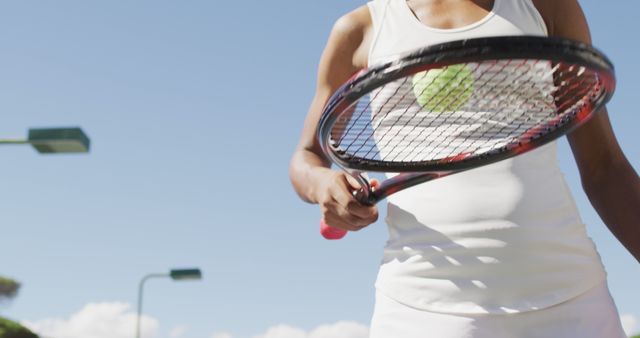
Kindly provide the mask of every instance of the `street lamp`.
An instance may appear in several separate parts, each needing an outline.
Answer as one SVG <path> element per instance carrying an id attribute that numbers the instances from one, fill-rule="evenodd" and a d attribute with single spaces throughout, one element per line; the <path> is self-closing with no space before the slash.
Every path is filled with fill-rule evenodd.
<path id="1" fill-rule="evenodd" d="M 28 130 L 28 139 L 0 139 L 0 144 L 31 144 L 40 154 L 65 153 L 84 153 L 89 152 L 90 144 L 90 140 L 86 134 L 79 127 L 72 127 L 70 128 L 32 128 Z"/>
<path id="2" fill-rule="evenodd" d="M 136 338 L 140 338 L 140 329 L 142 309 L 143 291 L 144 284 L 148 279 L 155 278 L 164 278 L 169 277 L 174 280 L 180 281 L 185 280 L 198 280 L 202 279 L 202 274 L 200 269 L 196 268 L 192 268 L 188 269 L 173 269 L 168 273 L 153 273 L 145 275 L 141 280 L 139 284 L 138 301 L 137 317 L 136 326 Z"/>

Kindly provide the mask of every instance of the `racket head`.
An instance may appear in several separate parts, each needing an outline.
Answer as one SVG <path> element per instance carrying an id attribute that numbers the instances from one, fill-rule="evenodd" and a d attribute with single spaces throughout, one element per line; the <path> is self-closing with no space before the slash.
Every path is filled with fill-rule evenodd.
<path id="1" fill-rule="evenodd" d="M 362 71 L 340 88 L 328 101 L 318 125 L 317 136 L 324 152 L 333 162 L 349 172 L 371 171 L 378 172 L 448 172 L 468 169 L 503 160 L 536 148 L 560 137 L 586 121 L 609 100 L 615 90 L 615 77 L 612 63 L 599 51 L 584 43 L 556 38 L 525 36 L 515 36 L 462 40 L 427 47 L 405 55 L 395 60 Z M 502 93 L 492 98 L 492 91 Z M 428 84 L 419 87 L 420 80 Z"/>

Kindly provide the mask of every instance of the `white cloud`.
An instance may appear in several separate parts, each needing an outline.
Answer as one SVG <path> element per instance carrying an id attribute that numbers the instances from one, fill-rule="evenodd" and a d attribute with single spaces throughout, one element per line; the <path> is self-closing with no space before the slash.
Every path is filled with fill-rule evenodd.
<path id="1" fill-rule="evenodd" d="M 634 315 L 628 314 L 626 314 L 621 316 L 621 322 L 624 330 L 628 337 L 630 335 L 638 333 L 636 325 L 638 324 L 638 321 Z"/>
<path id="2" fill-rule="evenodd" d="M 130 304 L 119 302 L 104 302 L 100 303 L 89 303 L 77 312 L 66 318 L 50 318 L 32 321 L 23 321 L 22 324 L 44 338 L 130 338 L 134 336 L 136 321 L 136 312 L 132 310 Z M 309 331 L 283 324 L 271 327 L 263 333 L 252 338 L 368 338 L 368 326 L 354 322 L 346 321 L 341 321 L 336 323 L 319 326 Z M 141 335 L 147 338 L 159 337 L 158 327 L 160 323 L 154 318 L 143 315 L 141 322 Z M 188 330 L 187 326 L 180 325 L 171 329 L 165 337 L 178 338 L 184 337 Z M 633 316 L 627 315 L 620 318 L 631 330 L 635 327 L 636 321 Z M 227 332 L 215 332 L 209 338 L 234 338 L 232 334 Z"/>
<path id="3" fill-rule="evenodd" d="M 233 337 L 230 333 L 224 332 L 217 332 L 219 333 L 215 333 L 209 338 L 233 338 Z"/>
<path id="4" fill-rule="evenodd" d="M 306 338 L 308 337 L 306 332 L 300 329 L 292 327 L 287 325 L 282 324 L 269 328 L 265 334 L 259 335 L 253 338 Z"/>
<path id="5" fill-rule="evenodd" d="M 104 303 L 89 303 L 76 313 L 71 315 L 68 319 L 52 318 L 34 321 L 25 321 L 21 323 L 42 337 L 59 338 L 130 338 L 134 335 L 136 319 L 136 313 L 130 310 L 130 304 L 116 302 Z M 159 323 L 156 319 L 146 316 L 142 316 L 141 325 L 141 333 L 146 337 L 155 337 Z"/>
<path id="6" fill-rule="evenodd" d="M 252 337 L 255 338 L 367 338 L 369 331 L 368 327 L 358 323 L 346 321 L 341 321 L 333 324 L 322 325 L 308 332 L 304 330 L 283 324 L 277 325 L 267 329 L 265 333 Z M 234 338 L 231 334 L 224 332 L 214 333 L 210 338 Z"/>
<path id="7" fill-rule="evenodd" d="M 33 321 L 23 321 L 22 324 L 44 338 L 129 338 L 133 336 L 135 328 L 136 314 L 128 303 L 112 302 L 89 303 L 76 313 L 71 315 L 68 319 L 52 318 Z M 308 332 L 288 325 L 282 324 L 267 329 L 265 333 L 256 336 L 252 338 L 367 338 L 369 331 L 367 326 L 355 322 L 341 321 L 336 323 L 319 326 Z M 155 337 L 158 332 L 158 321 L 154 318 L 142 315 L 141 332 L 144 337 Z M 625 333 L 630 336 L 639 332 L 638 320 L 633 314 L 625 314 L 620 317 Z M 179 338 L 184 336 L 188 329 L 186 326 L 177 326 L 170 331 L 168 336 L 172 338 Z M 232 334 L 225 332 L 218 332 L 211 335 L 210 338 L 234 338 Z"/>
<path id="8" fill-rule="evenodd" d="M 188 328 L 189 327 L 183 326 L 178 326 L 174 328 L 169 332 L 169 337 L 172 338 L 179 338 L 181 337 L 187 332 Z"/>
<path id="9" fill-rule="evenodd" d="M 368 327 L 358 323 L 352 322 L 342 321 L 331 325 L 326 325 L 320 326 L 309 333 L 308 338 L 367 338 L 369 335 L 369 331 Z"/>

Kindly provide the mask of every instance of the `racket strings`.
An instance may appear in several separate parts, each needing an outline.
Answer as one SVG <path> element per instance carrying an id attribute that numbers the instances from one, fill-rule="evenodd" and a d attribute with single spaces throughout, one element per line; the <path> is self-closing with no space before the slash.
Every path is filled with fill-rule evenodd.
<path id="1" fill-rule="evenodd" d="M 360 131 L 354 136 L 345 133 L 341 138 L 340 142 L 348 141 L 345 139 L 345 135 L 350 138 L 345 152 L 351 152 L 358 153 L 372 140 L 373 132 L 369 132 L 365 138 L 363 134 L 368 131 L 366 127 L 369 122 L 365 121 L 363 126 L 361 122 L 359 127 Z M 360 116 L 370 108 L 371 103 L 376 101 L 381 91 L 376 91 L 375 95 L 368 100 L 365 107 L 361 107 L 361 112 Z M 393 93 L 386 98 L 382 106 L 388 105 L 393 98 L 397 97 L 398 93 L 402 86 L 398 86 Z M 406 91 L 399 97 L 399 101 L 404 100 L 408 93 Z M 365 159 L 375 147 L 369 147 L 370 150 L 364 154 Z M 405 77 L 402 84 L 403 86 L 409 79 Z M 353 124 L 349 128 L 350 131 L 357 124 Z M 394 103 L 391 105 L 395 107 L 398 103 Z M 356 149 L 352 149 L 352 147 L 356 147 Z"/>
<path id="2" fill-rule="evenodd" d="M 404 162 L 405 161 L 412 161 L 424 154 L 428 157 L 433 157 L 448 149 L 448 153 L 441 156 L 449 156 L 462 153 L 468 148 L 481 148 L 485 139 L 489 138 L 483 133 L 477 135 L 473 134 L 466 140 L 456 142 L 445 135 L 447 133 L 459 134 L 463 132 L 468 123 L 465 116 L 459 115 L 453 120 L 448 122 L 455 129 L 451 130 L 442 129 L 429 137 L 425 137 L 422 135 L 413 136 L 412 141 L 419 141 L 419 143 L 411 142 L 404 142 L 407 138 L 418 126 L 423 125 L 426 116 L 424 114 L 422 119 L 413 125 L 412 129 L 398 142 L 396 147 L 385 152 L 389 155 L 392 154 L 397 154 L 394 161 Z M 499 85 L 505 81 L 505 74 L 504 70 L 512 65 L 519 76 L 510 80 L 518 81 L 526 72 L 519 69 L 528 66 L 527 62 L 523 61 L 513 65 L 511 59 L 504 62 L 493 62 L 480 73 L 478 75 L 478 79 L 485 79 L 482 83 L 475 83 L 494 97 L 488 98 L 488 101 L 496 101 L 497 97 L 503 96 L 507 97 L 512 95 L 519 87 L 510 87 Z M 486 114 L 481 116 L 476 122 L 481 125 L 492 122 L 491 117 Z M 444 113 L 451 108 L 453 101 L 449 101 L 449 103 L 438 116 Z M 434 122 L 427 124 L 426 128 L 419 132 L 421 134 L 433 127 Z M 427 153 L 420 153 L 419 149 L 428 149 Z M 486 95 L 481 98 L 487 100 Z M 379 144 L 378 146 L 383 149 L 385 148 Z M 399 145 L 403 148 L 397 149 Z M 506 94 L 505 90 L 510 90 Z M 485 74 L 489 74 L 488 78 Z M 387 139 L 393 139 L 393 137 Z"/>
<path id="3" fill-rule="evenodd" d="M 359 111 L 358 115 L 354 118 L 350 118 L 357 122 L 358 121 L 362 121 L 361 118 L 370 108 L 371 103 L 377 101 L 377 95 L 367 100 L 359 100 L 358 103 L 359 106 L 353 107 L 352 105 L 352 109 L 347 115 L 352 115 L 354 110 Z M 345 136 L 349 136 L 354 140 L 361 140 L 363 132 L 365 132 L 366 128 L 360 128 L 360 131 L 354 136 L 350 133 L 357 123 L 349 124 L 346 131 L 340 132 L 338 137 L 339 141 L 335 144 L 343 143 Z M 362 141 L 362 146 L 354 151 L 357 152 L 365 145 L 369 138 L 369 136 Z M 351 141 L 345 152 L 348 152 L 352 146 L 357 144 Z M 397 93 L 397 91 L 390 95 L 387 99 L 387 101 L 391 100 Z M 361 104 L 364 103 L 364 106 Z"/>
<path id="4" fill-rule="evenodd" d="M 602 94 L 597 75 L 592 71 L 583 67 L 537 60 L 500 60 L 450 66 L 401 78 L 371 92 L 354 103 L 335 124 L 332 133 L 332 145 L 343 158 L 405 163 L 446 160 L 453 157 L 482 154 L 500 150 L 510 145 L 525 142 L 561 125 L 584 106 Z"/>
<path id="5" fill-rule="evenodd" d="M 389 113 L 393 111 L 393 107 L 399 106 L 412 91 L 405 86 L 409 80 L 409 77 L 404 77 L 401 82 L 397 81 L 395 84 L 395 90 L 393 94 L 388 96 L 381 108 L 377 110 L 386 112 L 381 118 L 382 121 L 386 120 Z M 349 143 L 347 147 L 346 152 L 352 151 L 357 153 L 365 147 L 371 141 L 374 134 L 370 129 L 366 138 L 362 137 L 363 132 L 365 132 L 368 121 L 364 121 L 364 127 L 360 123 L 360 133 L 359 133 L 351 138 L 353 140 L 359 140 L 361 141 Z M 396 114 L 397 117 L 395 121 L 389 122 L 392 124 L 398 125 L 402 117 L 406 115 L 407 111 L 411 108 L 411 104 L 405 104 L 406 108 L 401 114 Z M 365 159 L 374 151 L 378 148 L 369 146 L 369 150 L 362 155 Z M 370 100 L 374 101 L 383 90 L 377 90 L 375 96 Z M 398 91 L 404 87 L 405 91 L 402 95 L 397 95 Z M 357 149 L 350 149 L 354 145 L 358 145 Z M 347 141 L 344 137 L 340 141 Z M 448 82 L 450 83 L 453 79 L 452 77 Z M 387 88 L 394 85 L 387 85 Z M 429 85 L 433 84 L 434 79 Z M 394 103 L 390 101 L 394 99 Z M 366 109 L 369 105 L 368 103 Z M 441 90 L 440 88 L 439 95 Z"/>
<path id="6" fill-rule="evenodd" d="M 411 92 L 411 88 L 406 88 L 405 93 L 401 96 L 397 96 L 391 95 L 390 98 L 396 98 L 395 102 L 391 102 L 392 106 L 389 108 L 389 100 L 377 110 L 385 112 L 387 113 L 377 115 L 384 115 L 378 118 L 380 120 L 387 120 L 387 115 L 393 111 L 393 107 L 402 105 L 406 106 L 407 109 L 400 114 L 396 114 L 397 119 L 392 121 L 386 121 L 385 124 L 398 125 L 402 123 L 403 118 L 406 120 L 405 125 L 412 121 L 413 116 L 408 115 L 406 110 L 408 110 L 413 102 L 405 103 L 403 101 L 407 94 Z M 367 139 L 360 143 L 361 145 L 365 142 L 370 140 L 373 135 L 374 134 L 370 132 Z M 396 88 L 399 88 L 407 82 L 407 78 L 403 78 L 402 83 Z M 439 117 L 442 112 L 430 112 L 436 114 L 436 124 L 437 122 L 437 117 Z M 416 123 L 413 121 L 412 125 L 419 126 L 423 121 Z M 357 139 L 361 136 L 361 132 L 360 134 L 356 135 L 353 139 Z M 387 137 L 389 143 L 393 137 Z M 378 146 L 383 147 L 386 145 L 384 144 L 378 144 Z M 365 126 L 370 121 L 364 121 Z M 487 82 L 491 80 L 491 78 L 485 80 Z M 383 91 L 377 91 L 377 94 L 381 93 Z M 366 156 L 371 152 L 370 151 L 364 155 Z M 346 138 L 343 138 L 343 141 L 346 141 Z M 364 131 L 365 127 L 360 130 Z M 393 93 L 397 93 L 397 89 Z M 496 72 L 495 75 L 500 74 Z M 361 149 L 357 148 L 356 151 Z M 442 94 L 439 91 L 438 94 Z M 450 93 L 444 93 L 448 95 Z M 437 104 L 441 104 L 438 101 Z M 375 148 L 371 148 L 372 151 Z"/>
<path id="7" fill-rule="evenodd" d="M 481 127 L 473 131 L 467 138 L 477 140 L 473 143 L 470 148 L 495 147 L 497 142 L 502 143 L 512 141 L 511 136 L 519 131 L 524 130 L 532 123 L 541 123 L 544 118 L 548 117 L 552 109 L 544 109 L 550 107 L 550 97 L 548 93 L 540 92 L 533 90 L 525 90 L 521 93 L 518 87 L 514 86 L 496 85 L 489 89 L 488 93 L 496 93 L 488 101 L 498 101 L 499 96 L 512 97 L 516 95 L 524 96 L 520 105 L 521 108 L 529 106 L 528 109 L 522 109 L 520 114 L 512 114 L 512 110 L 507 110 L 506 105 L 502 104 L 497 105 L 496 118 L 492 115 L 487 114 L 484 121 L 479 121 Z M 513 81 L 520 81 L 523 88 L 535 88 L 538 81 L 532 79 L 544 78 L 551 73 L 545 74 L 543 70 L 538 76 L 532 77 L 525 77 L 526 72 L 520 73 Z M 518 63 L 517 68 L 524 67 L 528 70 L 537 68 L 538 60 L 535 60 L 532 65 L 527 62 Z M 493 143 L 483 144 L 487 140 L 495 141 Z M 494 130 L 489 127 L 499 126 Z M 454 154 L 458 149 L 453 149 Z M 529 114 L 521 114 L 526 111 Z"/>
<path id="8" fill-rule="evenodd" d="M 439 98 L 439 101 L 435 102 L 436 105 L 441 105 L 448 95 L 450 95 L 457 87 L 451 85 L 456 77 L 461 73 L 463 68 L 457 69 L 455 75 L 448 79 L 443 86 L 439 86 L 435 96 L 425 103 L 430 103 L 435 98 Z M 422 125 L 426 116 L 424 116 L 415 124 L 413 124 L 413 128 L 407 132 L 397 144 L 396 146 L 393 146 L 390 152 L 394 152 L 398 145 L 405 143 L 404 149 L 406 149 L 410 146 L 412 142 L 405 142 L 406 138 L 414 131 L 417 126 Z M 435 76 L 416 96 L 423 95 L 428 88 L 436 81 Z M 470 71 L 461 79 L 460 83 L 472 76 Z M 463 91 L 469 89 L 469 84 L 460 86 Z M 444 107 L 448 109 L 454 101 L 449 99 L 449 103 Z M 434 112 L 438 115 L 434 116 L 437 120 L 442 113 L 442 112 Z M 405 115 L 397 115 L 396 124 L 400 118 Z M 426 77 L 427 72 L 422 72 L 422 78 Z M 389 137 L 387 143 L 392 142 L 393 137 Z M 444 95 L 440 95 L 443 91 L 449 89 Z M 407 159 L 397 159 L 402 162 Z M 401 131 L 398 129 L 395 136 Z M 370 154 L 371 150 L 365 155 L 365 156 Z M 381 148 L 386 148 L 384 144 Z M 407 106 L 407 111 L 408 109 L 410 106 Z M 429 127 L 431 123 L 426 126 Z M 420 144 L 416 145 L 420 147 Z"/>
<path id="9" fill-rule="evenodd" d="M 559 86 L 564 86 L 568 89 L 559 93 L 561 94 L 556 97 L 555 103 L 558 108 L 558 111 L 564 111 L 572 108 L 572 105 L 584 104 L 586 100 L 588 100 L 601 93 L 601 89 L 598 78 L 595 76 L 582 76 L 584 73 L 581 69 L 574 75 L 581 80 L 579 81 L 573 81 L 568 84 L 562 82 Z M 561 72 L 558 76 L 564 76 L 567 72 Z M 568 71 L 573 73 L 572 67 L 569 67 Z M 566 99 L 567 96 L 571 99 Z"/>
<path id="10" fill-rule="evenodd" d="M 495 80 L 495 77 L 501 72 L 497 72 L 493 72 L 493 75 L 485 79 L 484 83 L 480 85 L 485 88 L 489 87 L 487 91 L 495 96 L 491 99 L 486 100 L 488 101 L 492 101 L 500 95 L 502 91 L 496 90 L 498 81 L 496 85 L 490 86 L 489 83 Z M 448 141 L 441 132 L 437 139 L 441 140 L 440 142 L 429 148 L 431 151 L 427 153 L 427 157 L 435 155 L 435 150 L 442 149 L 447 141 Z M 454 133 L 460 133 L 465 126 L 461 117 L 457 119 L 451 122 L 454 124 L 459 124 L 458 128 L 454 130 Z M 498 65 L 498 61 L 486 69 L 485 71 L 481 73 L 479 78 L 484 78 L 484 75 L 493 70 L 494 67 Z M 499 68 L 503 70 L 511 64 L 512 60 L 508 60 Z M 477 121 L 481 124 L 490 123 L 489 115 L 483 120 Z M 518 67 L 526 66 L 526 61 L 515 66 Z M 472 142 L 469 147 L 473 147 L 476 142 Z M 463 153 L 464 149 L 460 149 L 457 153 Z M 479 135 L 478 138 L 482 139 L 484 135 Z M 454 148 L 452 153 L 456 152 L 457 148 Z M 423 144 L 419 144 L 419 146 L 423 146 Z M 449 144 L 453 146 L 457 144 Z"/>

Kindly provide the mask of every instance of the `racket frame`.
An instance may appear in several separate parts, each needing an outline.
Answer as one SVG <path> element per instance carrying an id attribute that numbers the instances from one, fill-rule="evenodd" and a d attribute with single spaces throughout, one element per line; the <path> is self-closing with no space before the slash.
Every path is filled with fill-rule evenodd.
<path id="1" fill-rule="evenodd" d="M 362 188 L 353 194 L 363 203 L 374 204 L 392 194 L 415 185 L 455 173 L 507 159 L 544 145 L 571 131 L 588 120 L 610 99 L 615 89 L 615 79 L 613 65 L 604 54 L 587 44 L 561 38 L 530 36 L 510 36 L 469 39 L 444 43 L 423 48 L 400 57 L 394 60 L 358 72 L 346 83 L 337 90 L 328 101 L 318 124 L 317 135 L 321 148 L 333 163 L 352 176 L 361 184 Z M 481 155 L 459 155 L 434 161 L 414 162 L 409 165 L 390 163 L 378 160 L 361 159 L 350 161 L 336 155 L 330 143 L 331 129 L 343 112 L 365 95 L 378 87 L 406 76 L 433 69 L 455 64 L 505 59 L 518 60 L 535 59 L 547 61 L 569 63 L 585 67 L 596 72 L 603 89 L 594 101 L 564 116 L 570 115 L 575 117 L 554 120 L 546 124 L 555 126 L 553 131 L 536 135 L 526 144 L 509 144 L 503 147 Z M 380 186 L 373 190 L 364 172 L 375 172 L 400 173 L 382 182 Z"/>

